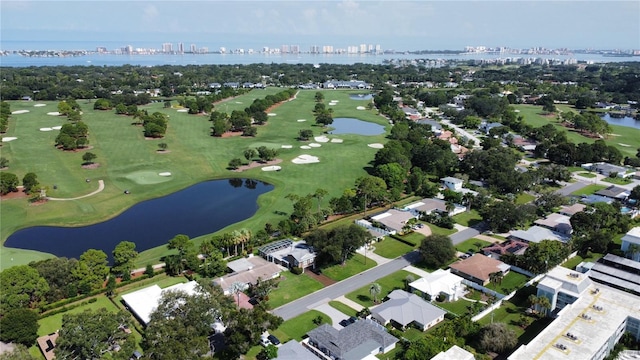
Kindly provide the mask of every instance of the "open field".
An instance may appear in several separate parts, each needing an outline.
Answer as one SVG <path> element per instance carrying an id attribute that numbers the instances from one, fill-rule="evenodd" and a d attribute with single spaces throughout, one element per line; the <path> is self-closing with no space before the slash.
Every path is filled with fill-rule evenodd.
<path id="1" fill-rule="evenodd" d="M 541 115 L 541 106 L 519 104 L 511 106 L 520 111 L 519 115 L 522 115 L 527 123 L 535 127 L 540 127 L 549 123 L 553 125 L 557 128 L 567 132 L 567 138 L 571 141 L 577 144 L 582 142 L 593 143 L 595 139 L 586 137 L 559 124 L 555 117 L 546 117 Z M 635 156 L 637 146 L 623 146 L 619 144 L 640 144 L 640 129 L 615 125 L 610 125 L 613 133 L 604 139 L 607 144 L 616 147 L 625 156 Z M 572 111 L 577 112 L 573 107 L 566 105 L 556 105 L 560 111 Z"/>
<path id="2" fill-rule="evenodd" d="M 322 288 L 323 286 L 320 282 L 312 278 L 305 274 L 296 275 L 289 272 L 283 272 L 281 275 L 281 281 L 278 282 L 278 286 L 269 295 L 268 303 L 270 308 L 274 309 L 282 305 L 302 297 Z"/>
<path id="3" fill-rule="evenodd" d="M 166 138 L 159 140 L 144 140 L 141 127 L 133 126 L 131 117 L 115 115 L 113 111 L 93 111 L 93 101 L 79 100 L 83 113 L 83 121 L 89 126 L 89 141 L 100 167 L 90 170 L 80 168 L 83 152 L 63 152 L 53 147 L 57 131 L 41 132 L 39 128 L 63 125 L 67 118 L 45 115 L 58 105 L 49 101 L 45 107 L 35 107 L 29 102 L 11 102 L 11 111 L 29 109 L 29 113 L 13 115 L 6 136 L 16 136 L 17 140 L 2 144 L 2 155 L 10 161 L 9 171 L 15 173 L 20 179 L 28 172 L 35 172 L 40 183 L 49 188 L 48 196 L 63 198 L 79 196 L 95 191 L 96 182 L 85 183 L 85 178 L 105 180 L 105 190 L 93 196 L 73 201 L 51 201 L 41 206 L 30 206 L 26 199 L 2 200 L 0 239 L 4 242 L 10 234 L 22 228 L 39 225 L 64 226 L 79 226 L 95 223 L 116 216 L 128 208 L 141 201 L 166 195 L 206 180 L 234 177 L 249 177 L 276 185 L 274 190 L 261 196 L 258 201 L 259 209 L 254 216 L 229 228 L 245 227 L 255 231 L 262 228 L 266 222 L 277 223 L 291 210 L 291 202 L 284 197 L 291 193 L 306 195 L 321 187 L 329 192 L 326 198 L 337 196 L 353 184 L 355 178 L 366 174 L 364 168 L 373 158 L 377 149 L 368 148 L 367 143 L 386 142 L 385 135 L 363 136 L 349 134 L 329 136 L 344 139 L 344 143 L 325 143 L 318 149 L 302 150 L 296 138 L 300 129 L 311 129 L 317 137 L 325 130 L 314 125 L 312 110 L 314 106 L 314 91 L 301 91 L 296 99 L 285 103 L 273 110 L 276 116 L 270 116 L 267 125 L 258 127 L 258 135 L 254 138 L 233 137 L 227 138 L 214 138 L 209 135 L 211 124 L 206 116 L 189 115 L 172 109 L 163 109 L 163 103 L 154 103 L 140 108 L 152 112 L 158 111 L 170 115 Z M 286 144 L 294 145 L 293 149 L 280 149 L 282 172 L 264 172 L 257 168 L 240 173 L 226 170 L 229 160 L 236 157 L 243 158 L 244 149 L 262 146 L 279 147 Z M 356 106 L 362 103 L 349 99 L 348 91 L 325 91 L 325 98 L 340 100 L 334 107 L 334 117 L 353 117 L 387 126 L 387 122 L 373 111 L 357 111 Z M 3 248 L 0 260 L 0 269 L 47 257 L 47 254 Z M 262 98 L 281 89 L 256 90 L 216 106 L 220 110 L 242 109 L 251 104 L 254 98 Z M 170 181 L 149 184 L 138 180 L 135 174 L 150 172 L 172 172 Z M 167 253 L 165 246 L 143 251 L 138 262 L 140 266 L 157 261 Z M 292 159 L 306 152 L 320 157 L 320 163 L 305 165 L 291 164 Z M 167 143 L 170 153 L 157 154 L 159 142 Z M 130 190 L 131 195 L 123 196 L 124 189 Z M 167 233 L 167 240 L 176 235 Z M 307 122 L 296 122 L 305 118 Z"/>

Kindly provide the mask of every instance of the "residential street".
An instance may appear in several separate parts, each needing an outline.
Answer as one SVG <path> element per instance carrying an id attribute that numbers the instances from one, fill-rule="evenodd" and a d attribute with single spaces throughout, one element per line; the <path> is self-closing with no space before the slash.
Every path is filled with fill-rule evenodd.
<path id="1" fill-rule="evenodd" d="M 418 251 L 413 251 L 401 257 L 373 268 L 311 294 L 287 304 L 273 310 L 274 314 L 282 317 L 285 321 L 304 313 L 316 307 L 321 303 L 334 299 L 368 284 L 380 278 L 400 270 L 409 265 L 418 261 L 420 257 Z"/>
<path id="2" fill-rule="evenodd" d="M 583 188 L 589 185 L 589 182 L 580 181 L 576 181 L 578 182 L 568 184 L 561 189 L 560 189 L 555 192 L 563 196 L 568 196 L 573 192 Z"/>

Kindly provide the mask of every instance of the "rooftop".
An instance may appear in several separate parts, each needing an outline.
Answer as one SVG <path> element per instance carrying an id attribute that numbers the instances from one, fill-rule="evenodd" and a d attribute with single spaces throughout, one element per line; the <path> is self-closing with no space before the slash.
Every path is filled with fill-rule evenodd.
<path id="1" fill-rule="evenodd" d="M 398 323 L 404 327 L 414 322 L 424 325 L 430 324 L 434 321 L 446 314 L 446 311 L 436 307 L 414 294 L 409 293 L 403 290 L 394 290 L 388 295 L 389 299 L 380 305 L 372 309 L 371 312 L 376 315 L 385 320 L 385 322 L 392 320 Z"/>
<path id="2" fill-rule="evenodd" d="M 560 213 L 569 216 L 571 216 L 579 212 L 583 211 L 586 207 L 586 205 L 578 203 L 576 203 L 570 206 L 562 206 L 560 211 L 558 212 Z"/>
<path id="3" fill-rule="evenodd" d="M 454 269 L 460 272 L 485 281 L 488 279 L 490 274 L 500 271 L 504 272 L 509 269 L 509 265 L 503 263 L 502 261 L 496 260 L 481 254 L 474 254 L 474 255 L 466 259 L 455 262 L 450 265 L 450 268 Z"/>
<path id="4" fill-rule="evenodd" d="M 128 307 L 138 318 L 145 326 L 150 320 L 150 315 L 158 305 L 163 294 L 168 291 L 183 291 L 189 294 L 195 294 L 197 286 L 197 281 L 190 281 L 190 282 L 178 284 L 162 289 L 157 285 L 153 285 L 121 296 Z"/>
<path id="5" fill-rule="evenodd" d="M 294 340 L 292 340 L 285 343 L 278 348 L 277 358 L 276 356 L 275 360 L 290 360 L 311 359 L 315 359 L 315 355 L 310 351 L 298 342 Z"/>
<path id="6" fill-rule="evenodd" d="M 601 190 L 600 190 L 595 193 L 596 195 L 603 196 L 611 198 L 625 198 L 629 196 L 630 195 L 630 191 L 624 188 L 618 187 L 614 185 L 613 185 Z"/>
<path id="7" fill-rule="evenodd" d="M 533 226 L 525 231 L 521 230 L 512 231 L 510 234 L 511 237 L 525 241 L 531 243 L 538 243 L 544 240 L 553 240 L 565 242 L 569 239 L 548 229 L 540 226 Z"/>
<path id="8" fill-rule="evenodd" d="M 310 342 L 316 342 L 321 347 L 328 349 L 333 356 L 339 357 L 345 359 L 350 359 L 354 358 L 355 353 L 366 353 L 370 354 L 377 349 L 382 348 L 386 348 L 393 344 L 397 343 L 398 339 L 389 334 L 384 327 L 370 320 L 358 320 L 352 324 L 339 330 L 335 329 L 330 325 L 324 324 L 308 332 Z M 369 349 L 363 349 L 362 346 L 366 346 Z"/>
<path id="9" fill-rule="evenodd" d="M 372 220 L 378 221 L 384 225 L 388 228 L 393 230 L 400 231 L 406 224 L 409 219 L 414 218 L 414 215 L 408 211 L 403 211 L 395 209 L 391 209 L 383 213 L 372 217 Z"/>
<path id="10" fill-rule="evenodd" d="M 616 332 L 629 316 L 640 320 L 640 298 L 604 285 L 590 285 L 587 292 L 572 304 L 567 305 L 559 313 L 557 318 L 535 338 L 528 344 L 522 346 L 509 356 L 508 360 L 521 360 L 540 359 L 544 360 L 591 359 Z M 564 346 L 562 350 L 557 344 Z M 569 333 L 573 339 L 568 336 Z"/>
<path id="11" fill-rule="evenodd" d="M 623 236 L 621 240 L 624 242 L 625 241 L 631 243 L 640 245 L 640 227 L 635 227 L 630 230 Z"/>
<path id="12" fill-rule="evenodd" d="M 409 286 L 429 295 L 435 296 L 441 293 L 452 294 L 455 290 L 455 286 L 460 284 L 463 279 L 460 276 L 453 274 L 448 270 L 439 269 L 429 274 L 429 275 L 414 281 L 409 284 Z"/>
<path id="13" fill-rule="evenodd" d="M 473 354 L 463 349 L 456 345 L 454 345 L 445 352 L 441 352 L 432 358 L 430 360 L 474 360 L 475 358 Z"/>

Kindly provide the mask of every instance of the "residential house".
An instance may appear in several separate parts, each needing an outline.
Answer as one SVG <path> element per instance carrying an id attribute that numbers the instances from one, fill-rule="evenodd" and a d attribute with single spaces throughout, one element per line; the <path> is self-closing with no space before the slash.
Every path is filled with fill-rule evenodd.
<path id="1" fill-rule="evenodd" d="M 250 82 L 245 82 L 242 84 L 242 88 L 254 88 L 255 86 L 255 84 Z"/>
<path id="2" fill-rule="evenodd" d="M 570 217 L 579 212 L 583 211 L 586 207 L 586 205 L 578 203 L 568 206 L 562 206 L 558 213 L 565 215 Z"/>
<path id="3" fill-rule="evenodd" d="M 434 120 L 430 119 L 420 119 L 416 121 L 416 123 L 428 126 L 430 126 L 432 132 L 437 136 L 442 132 L 442 125 L 438 122 Z"/>
<path id="4" fill-rule="evenodd" d="M 518 230 L 510 232 L 509 239 L 513 239 L 523 241 L 529 243 L 539 243 L 544 240 L 552 240 L 559 241 L 564 243 L 569 240 L 570 236 L 555 232 L 545 227 L 535 225 L 526 230 Z"/>
<path id="5" fill-rule="evenodd" d="M 592 283 L 591 279 L 586 275 L 570 269 L 565 268 L 561 266 L 557 266 L 549 271 L 541 281 L 537 284 L 537 297 L 544 296 L 549 300 L 551 307 L 547 310 L 551 312 L 557 309 L 560 310 L 569 304 L 573 303 L 585 293 Z"/>
<path id="6" fill-rule="evenodd" d="M 304 269 L 315 265 L 316 253 L 313 247 L 309 246 L 303 241 L 297 241 L 295 242 L 289 239 L 283 239 L 263 246 L 258 249 L 260 255 L 269 261 L 279 264 L 288 268 L 299 268 Z"/>
<path id="7" fill-rule="evenodd" d="M 627 168 L 617 165 L 606 163 L 596 163 L 591 166 L 590 170 L 596 172 L 605 176 L 609 176 L 613 173 L 616 173 L 618 177 L 625 177 L 626 175 Z"/>
<path id="8" fill-rule="evenodd" d="M 479 129 L 487 135 L 489 134 L 491 129 L 500 127 L 504 126 L 504 125 L 498 122 L 494 122 L 490 123 L 486 122 L 484 122 L 480 125 Z"/>
<path id="9" fill-rule="evenodd" d="M 581 201 L 587 204 L 592 204 L 600 202 L 611 204 L 615 201 L 613 200 L 615 199 L 607 197 L 593 194 L 592 195 L 582 196 Z"/>
<path id="10" fill-rule="evenodd" d="M 569 216 L 564 215 L 557 213 L 552 213 L 547 216 L 543 219 L 538 219 L 534 221 L 535 224 L 544 227 L 553 231 L 560 234 L 568 236 L 573 232 Z"/>
<path id="11" fill-rule="evenodd" d="M 437 212 L 443 214 L 448 214 L 449 216 L 453 216 L 462 213 L 466 211 L 466 207 L 457 204 L 453 204 L 453 208 L 450 210 L 447 209 L 447 204 L 444 200 L 440 199 L 430 198 L 426 198 L 417 202 L 407 205 L 404 210 L 411 212 L 414 217 L 419 218 L 423 214 L 429 215 L 434 212 Z"/>
<path id="12" fill-rule="evenodd" d="M 519 135 L 514 135 L 513 138 L 513 145 L 515 146 L 523 151 L 534 151 L 537 145 L 535 141 L 531 139 L 527 139 Z"/>
<path id="13" fill-rule="evenodd" d="M 501 256 L 506 254 L 523 255 L 528 247 L 528 243 L 514 239 L 510 239 L 500 243 L 496 243 L 488 246 L 482 249 L 482 252 L 487 256 L 499 260 Z"/>
<path id="14" fill-rule="evenodd" d="M 426 276 L 421 278 L 410 283 L 409 286 L 412 290 L 416 290 L 427 296 L 432 301 L 440 295 L 444 296 L 447 301 L 454 301 L 458 300 L 458 292 L 463 289 L 462 281 L 461 277 L 451 273 L 450 269 L 445 270 L 439 269 Z"/>
<path id="15" fill-rule="evenodd" d="M 330 80 L 332 81 L 327 81 L 321 86 L 326 89 L 369 89 L 373 86 L 363 81 L 356 80 L 342 81 Z"/>
<path id="16" fill-rule="evenodd" d="M 371 320 L 358 320 L 352 324 L 339 330 L 334 328 L 328 324 L 323 324 L 307 333 L 308 337 L 303 342 L 312 352 L 321 354 L 335 360 L 355 360 L 368 359 L 380 353 L 384 354 L 394 349 L 399 340 L 388 333 L 384 327 Z"/>
<path id="17" fill-rule="evenodd" d="M 630 190 L 612 185 L 604 189 L 599 190 L 594 194 L 597 195 L 607 197 L 612 199 L 621 200 L 625 200 L 630 194 Z"/>
<path id="18" fill-rule="evenodd" d="M 260 257 L 253 256 L 248 258 L 236 260 L 231 262 L 231 267 L 227 264 L 228 268 L 239 270 L 232 273 L 213 280 L 213 283 L 221 287 L 225 295 L 228 295 L 232 293 L 232 285 L 235 283 L 240 283 L 244 285 L 243 290 L 248 289 L 250 285 L 257 284 L 258 281 L 272 279 L 279 277 L 282 270 L 278 265 L 270 262 Z"/>
<path id="19" fill-rule="evenodd" d="M 456 345 L 454 345 L 445 352 L 440 352 L 435 356 L 430 359 L 432 360 L 476 360 L 473 354 Z"/>
<path id="20" fill-rule="evenodd" d="M 425 301 L 417 295 L 409 293 L 403 290 L 394 290 L 388 296 L 389 299 L 382 304 L 377 306 L 371 310 L 371 315 L 373 319 L 384 325 L 391 323 L 404 330 L 408 325 L 413 325 L 419 329 L 424 331 L 436 325 L 440 322 L 444 320 L 445 311 Z"/>
<path id="21" fill-rule="evenodd" d="M 59 336 L 58 331 L 50 334 L 43 336 L 37 338 L 37 343 L 42 353 L 46 360 L 51 360 L 55 358 L 55 354 L 54 352 L 56 345 L 56 341 Z"/>
<path id="22" fill-rule="evenodd" d="M 468 280 L 484 286 L 489 283 L 490 278 L 490 274 L 500 272 L 505 275 L 510 271 L 510 266 L 500 261 L 481 254 L 474 254 L 474 255 L 466 259 L 455 262 L 450 265 L 451 272 Z"/>
<path id="23" fill-rule="evenodd" d="M 443 186 L 450 190 L 454 191 L 458 191 L 462 189 L 463 188 L 464 180 L 452 177 L 446 177 L 441 179 L 440 179 L 443 184 Z"/>
<path id="24" fill-rule="evenodd" d="M 151 313 L 156 309 L 162 297 L 166 292 L 173 291 L 183 291 L 190 295 L 197 293 L 197 281 L 190 281 L 190 282 L 178 284 L 162 289 L 156 284 L 127 294 L 122 295 L 122 300 L 126 306 L 142 324 L 146 326 L 149 322 Z"/>
<path id="25" fill-rule="evenodd" d="M 238 89 L 240 86 L 241 85 L 237 82 L 227 82 L 223 83 L 224 88 L 225 87 L 229 87 L 234 89 Z"/>
<path id="26" fill-rule="evenodd" d="M 223 85 L 217 82 L 214 82 L 209 84 L 209 87 L 213 89 L 220 89 L 222 86 Z"/>
<path id="27" fill-rule="evenodd" d="M 409 107 L 402 107 L 401 109 L 404 113 L 407 118 L 411 120 L 416 120 L 420 118 L 421 116 L 421 114 L 416 109 Z"/>
<path id="28" fill-rule="evenodd" d="M 630 230 L 622 237 L 622 241 L 621 250 L 628 254 L 630 254 L 635 261 L 640 261 L 640 227 L 635 227 Z"/>
<path id="29" fill-rule="evenodd" d="M 312 359 L 316 358 L 315 354 L 302 345 L 296 340 L 291 340 L 278 347 L 277 356 L 274 360 L 291 360 Z"/>
<path id="30" fill-rule="evenodd" d="M 410 219 L 414 219 L 415 215 L 411 212 L 402 210 L 395 209 L 391 209 L 383 213 L 372 217 L 371 218 L 372 220 L 384 225 L 390 234 L 402 233 L 404 228 L 408 223 Z"/>

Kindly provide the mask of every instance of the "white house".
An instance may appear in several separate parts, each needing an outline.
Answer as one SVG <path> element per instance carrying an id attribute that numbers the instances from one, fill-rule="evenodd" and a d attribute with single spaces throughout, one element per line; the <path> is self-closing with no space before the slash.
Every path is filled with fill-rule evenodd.
<path id="1" fill-rule="evenodd" d="M 122 295 L 122 299 L 129 310 L 146 326 L 150 320 L 151 313 L 156 309 L 163 294 L 169 291 L 183 291 L 190 295 L 196 294 L 197 282 L 195 281 L 190 281 L 190 282 L 178 284 L 162 289 L 156 284 L 128 294 Z"/>
<path id="2" fill-rule="evenodd" d="M 463 188 L 464 180 L 452 177 L 446 177 L 441 179 L 441 180 L 444 186 L 450 190 L 455 191 L 459 191 Z"/>
<path id="3" fill-rule="evenodd" d="M 622 237 L 622 241 L 621 250 L 626 253 L 630 252 L 629 250 L 632 245 L 636 245 L 636 246 L 640 247 L 640 227 L 634 227 L 626 233 L 626 235 Z M 640 252 L 633 253 L 633 260 L 640 261 Z"/>
<path id="4" fill-rule="evenodd" d="M 463 288 L 462 283 L 463 278 L 452 273 L 448 270 L 438 269 L 427 276 L 412 282 L 409 285 L 412 289 L 417 290 L 425 294 L 429 295 L 432 300 L 436 298 L 438 295 L 442 295 L 446 297 L 448 301 L 454 301 L 458 300 L 457 295 L 458 291 Z"/>

